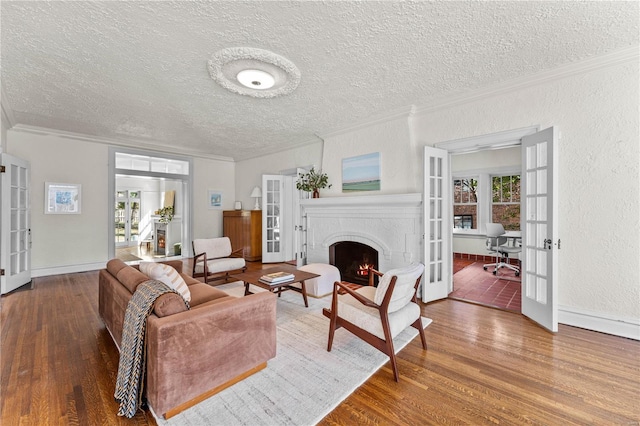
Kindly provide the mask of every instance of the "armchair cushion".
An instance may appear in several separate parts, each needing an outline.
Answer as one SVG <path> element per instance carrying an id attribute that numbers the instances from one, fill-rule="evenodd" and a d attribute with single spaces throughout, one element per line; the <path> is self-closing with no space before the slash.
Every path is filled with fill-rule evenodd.
<path id="1" fill-rule="evenodd" d="M 245 266 L 245 260 L 242 258 L 221 258 L 209 260 L 207 255 L 207 261 L 208 273 L 212 274 L 234 270 L 241 269 Z M 194 267 L 194 273 L 204 273 L 204 265 L 202 262 L 198 262 Z"/>
<path id="2" fill-rule="evenodd" d="M 406 267 L 390 270 L 385 273 L 380 280 L 373 299 L 374 303 L 381 305 L 393 276 L 397 276 L 395 285 L 391 300 L 388 309 L 389 314 L 402 308 L 410 302 L 415 292 L 415 286 L 416 280 L 424 273 L 424 266 L 420 263 L 414 263 Z"/>
<path id="3" fill-rule="evenodd" d="M 349 294 L 338 296 L 338 316 L 355 325 L 384 340 L 385 338 L 382 323 L 378 309 L 365 306 Z M 389 324 L 392 337 L 394 337 L 414 322 L 420 315 L 420 309 L 418 305 L 414 303 L 407 303 L 405 306 L 389 314 Z M 376 291 L 375 287 L 365 286 L 355 291 L 372 301 Z M 416 277 L 413 281 L 415 285 Z"/>
<path id="4" fill-rule="evenodd" d="M 193 241 L 194 255 L 205 253 L 208 260 L 227 257 L 231 255 L 232 251 L 231 243 L 229 237 L 218 237 L 220 238 L 200 239 L 194 239 Z"/>

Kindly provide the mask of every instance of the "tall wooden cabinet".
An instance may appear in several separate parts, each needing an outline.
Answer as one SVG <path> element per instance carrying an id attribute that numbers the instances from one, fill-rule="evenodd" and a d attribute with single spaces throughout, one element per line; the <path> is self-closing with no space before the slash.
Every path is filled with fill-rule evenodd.
<path id="1" fill-rule="evenodd" d="M 223 234 L 231 239 L 232 250 L 236 250 L 240 248 L 244 249 L 245 260 L 250 261 L 260 261 L 262 252 L 262 210 L 231 210 L 223 212 Z"/>

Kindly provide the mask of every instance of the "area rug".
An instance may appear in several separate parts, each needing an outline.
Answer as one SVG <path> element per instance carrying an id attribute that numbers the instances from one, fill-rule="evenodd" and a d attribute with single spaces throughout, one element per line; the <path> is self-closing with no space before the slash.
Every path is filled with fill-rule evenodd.
<path id="1" fill-rule="evenodd" d="M 342 328 L 336 331 L 331 353 L 326 350 L 329 322 L 322 314 L 322 308 L 329 307 L 331 298 L 315 299 L 309 297 L 309 307 L 305 309 L 301 294 L 285 291 L 277 301 L 277 356 L 268 362 L 267 368 L 167 420 L 156 418 L 158 425 L 314 425 L 321 420 L 388 361 L 388 357 Z M 411 327 L 394 338 L 396 352 L 400 351 L 419 333 Z M 244 288 L 240 282 L 216 287 L 235 295 L 242 296 Z M 432 320 L 423 317 L 423 326 L 428 326 Z"/>

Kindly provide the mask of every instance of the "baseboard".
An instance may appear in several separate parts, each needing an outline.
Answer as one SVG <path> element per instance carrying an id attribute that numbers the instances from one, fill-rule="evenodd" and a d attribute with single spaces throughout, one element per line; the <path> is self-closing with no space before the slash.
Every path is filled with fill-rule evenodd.
<path id="1" fill-rule="evenodd" d="M 104 262 L 89 263 L 76 265 L 67 265 L 55 267 L 35 269 L 31 269 L 31 277 L 34 278 L 46 276 L 93 271 L 103 269 L 106 267 L 107 260 Z M 184 256 L 169 256 L 153 261 L 182 260 Z M 139 264 L 142 260 L 137 261 L 133 261 L 125 262 L 129 265 Z"/>
<path id="2" fill-rule="evenodd" d="M 76 265 L 68 265 L 56 267 L 35 269 L 31 269 L 31 277 L 34 278 L 53 275 L 58 275 L 72 273 L 85 272 L 97 270 L 102 269 L 106 267 L 106 262 L 99 262 L 97 263 L 92 263 Z"/>
<path id="3" fill-rule="evenodd" d="M 640 340 L 640 319 L 620 318 L 572 307 L 564 306 L 559 306 L 558 311 L 558 322 L 562 324 L 573 326 L 599 332 L 637 340 Z"/>

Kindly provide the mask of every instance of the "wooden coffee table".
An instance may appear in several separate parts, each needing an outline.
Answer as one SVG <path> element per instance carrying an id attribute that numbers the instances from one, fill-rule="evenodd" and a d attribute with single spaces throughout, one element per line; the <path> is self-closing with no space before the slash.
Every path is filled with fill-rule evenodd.
<path id="1" fill-rule="evenodd" d="M 305 306 L 308 307 L 307 294 L 305 284 L 305 280 L 319 277 L 319 275 L 310 272 L 300 271 L 295 267 L 291 265 L 281 265 L 258 270 L 254 270 L 232 275 L 233 278 L 244 282 L 245 286 L 245 295 L 252 294 L 249 290 L 250 284 L 267 290 L 280 295 L 283 291 L 292 290 L 302 294 Z M 272 285 L 259 281 L 260 277 L 269 273 L 280 272 L 280 271 L 294 274 L 294 279 L 288 281 Z M 290 285 L 295 283 L 300 283 L 301 289 Z"/>

